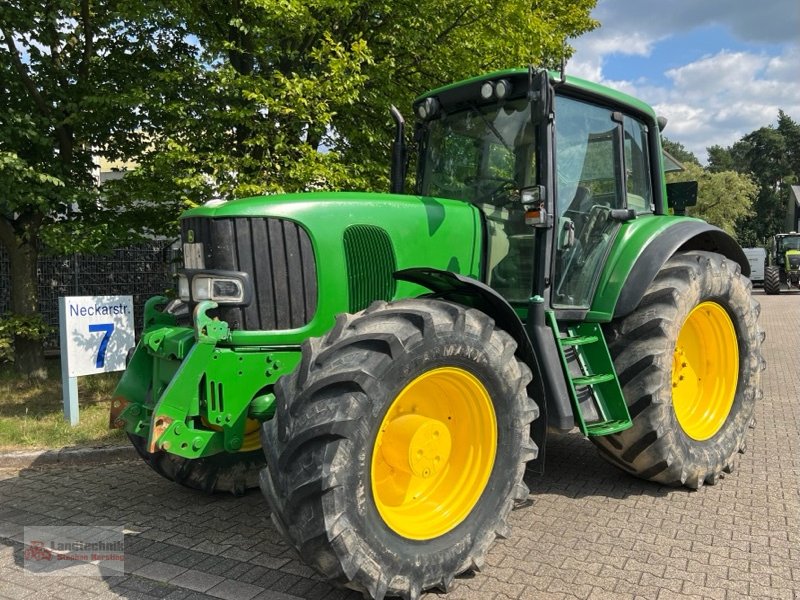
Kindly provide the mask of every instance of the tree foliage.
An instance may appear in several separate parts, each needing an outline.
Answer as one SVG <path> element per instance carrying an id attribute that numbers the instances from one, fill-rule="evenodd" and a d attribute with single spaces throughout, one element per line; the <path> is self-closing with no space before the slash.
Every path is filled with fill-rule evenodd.
<path id="1" fill-rule="evenodd" d="M 0 240 L 9 255 L 11 280 L 11 311 L 23 319 L 37 313 L 36 264 L 44 236 L 57 249 L 96 249 L 126 236 L 132 229 L 117 211 L 126 207 L 125 214 L 136 214 L 134 208 L 107 204 L 101 196 L 94 175 L 96 158 L 124 159 L 144 149 L 153 130 L 142 107 L 159 83 L 158 73 L 172 65 L 189 51 L 181 30 L 159 4 L 140 1 L 135 3 L 56 0 L 41 1 L 11 0 L 0 4 L 0 188 Z M 17 369 L 32 375 L 43 374 L 40 343 L 22 329 L 15 336 Z M 164 222 L 156 215 L 152 222 Z"/>
<path id="2" fill-rule="evenodd" d="M 683 164 L 689 164 L 700 165 L 700 162 L 694 154 L 684 147 L 682 143 L 673 141 L 667 138 L 662 136 L 662 148 L 677 160 Z"/>
<path id="3" fill-rule="evenodd" d="M 238 0 L 224 4 L 185 0 L 168 5 L 184 17 L 187 31 L 196 39 L 200 54 L 198 65 L 173 83 L 181 92 L 178 100 L 165 106 L 162 134 L 140 161 L 143 167 L 125 184 L 136 185 L 135 194 L 181 194 L 186 201 L 197 202 L 212 197 L 228 198 L 264 193 L 327 188 L 386 189 L 391 128 L 388 109 L 392 103 L 408 112 L 412 99 L 424 90 L 490 70 L 532 63 L 538 65 L 559 63 L 565 38 L 578 35 L 596 26 L 588 16 L 595 0 L 581 0 L 572 3 L 544 0 L 533 5 L 517 0 L 494 0 L 484 3 L 461 0 L 438 1 L 294 0 Z"/>
<path id="4" fill-rule="evenodd" d="M 741 223 L 752 219 L 751 206 L 758 193 L 758 187 L 750 176 L 732 171 L 715 172 L 688 161 L 683 163 L 685 171 L 668 174 L 667 181 L 698 181 L 698 205 L 687 208 L 687 215 L 701 218 L 736 237 L 737 226 Z"/>
<path id="5" fill-rule="evenodd" d="M 777 127 L 763 127 L 748 134 L 728 148 L 717 146 L 709 148 L 709 171 L 718 172 L 734 170 L 752 176 L 757 185 L 757 195 L 753 207 L 753 218 L 739 221 L 737 231 L 741 243 L 748 246 L 765 245 L 771 236 L 782 231 L 790 185 L 797 184 L 800 173 L 800 126 L 783 111 L 779 111 Z"/>

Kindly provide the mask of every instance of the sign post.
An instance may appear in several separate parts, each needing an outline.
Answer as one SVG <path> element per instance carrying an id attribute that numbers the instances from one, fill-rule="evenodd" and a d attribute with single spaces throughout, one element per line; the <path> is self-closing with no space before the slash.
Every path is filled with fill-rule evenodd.
<path id="1" fill-rule="evenodd" d="M 62 383 L 65 419 L 75 426 L 79 419 L 77 377 L 87 375 L 124 370 L 127 351 L 135 345 L 133 317 L 133 304 L 131 296 L 59 297 L 59 311 Z"/>

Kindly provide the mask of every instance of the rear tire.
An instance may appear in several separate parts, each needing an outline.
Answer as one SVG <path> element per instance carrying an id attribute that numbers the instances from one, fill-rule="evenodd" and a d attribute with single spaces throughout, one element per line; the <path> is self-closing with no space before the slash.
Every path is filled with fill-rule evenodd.
<path id="1" fill-rule="evenodd" d="M 766 294 L 771 295 L 779 294 L 781 289 L 780 272 L 779 267 L 773 265 L 765 267 L 764 278 L 764 289 Z"/>
<path id="2" fill-rule="evenodd" d="M 259 471 L 266 465 L 261 449 L 247 452 L 231 453 L 221 453 L 198 459 L 190 459 L 167 453 L 161 450 L 152 453 L 147 450 L 147 439 L 136 435 L 128 434 L 129 439 L 137 452 L 147 465 L 164 478 L 189 488 L 209 493 L 220 492 L 228 492 L 240 497 L 248 490 L 258 486 Z"/>
<path id="3" fill-rule="evenodd" d="M 739 265 L 718 254 L 703 252 L 677 253 L 665 263 L 634 312 L 610 325 L 607 332 L 609 346 L 633 421 L 633 427 L 617 434 L 591 438 L 604 458 L 630 473 L 663 484 L 697 489 L 705 483 L 714 484 L 718 478 L 732 470 L 735 455 L 745 449 L 745 436 L 752 421 L 755 402 L 761 395 L 761 372 L 765 364 L 761 355 L 762 333 L 758 327 L 759 304 L 752 299 L 750 282 L 741 275 Z"/>
<path id="4" fill-rule="evenodd" d="M 484 313 L 445 301 L 420 299 L 376 303 L 356 315 L 340 315 L 331 333 L 304 343 L 302 362 L 293 374 L 281 378 L 276 386 L 277 408 L 275 418 L 264 424 L 262 432 L 268 467 L 262 473 L 262 488 L 272 508 L 272 521 L 303 560 L 332 582 L 380 599 L 387 595 L 416 598 L 429 587 L 447 589 L 455 575 L 471 569 L 479 569 L 494 538 L 507 535 L 507 517 L 515 502 L 526 499 L 529 491 L 523 482 L 526 462 L 535 458 L 537 449 L 530 437 L 530 425 L 539 411 L 525 389 L 531 378 L 530 370 L 515 357 L 516 343 Z M 418 442 L 429 434 L 450 440 L 446 443 Z M 397 433 L 401 422 L 409 424 L 411 434 Z M 427 475 L 415 469 L 433 465 Z"/>

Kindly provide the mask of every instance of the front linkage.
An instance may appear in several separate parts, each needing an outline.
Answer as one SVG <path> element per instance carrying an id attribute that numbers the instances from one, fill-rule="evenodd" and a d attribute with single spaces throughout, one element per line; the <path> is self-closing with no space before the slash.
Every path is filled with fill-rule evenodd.
<path id="1" fill-rule="evenodd" d="M 179 326 L 175 316 L 157 308 L 168 301 L 163 297 L 154 297 L 147 302 L 144 315 L 145 329 L 112 400 L 111 426 L 124 429 L 129 435 L 145 438 L 147 452 L 152 453 L 162 450 L 186 459 L 196 459 L 224 452 L 235 453 L 260 449 L 259 424 L 274 414 L 273 385 L 281 375 L 292 371 L 300 360 L 299 349 L 227 346 L 232 340 L 227 322 L 208 317 L 207 312 L 217 307 L 215 302 L 203 301 L 194 308 L 192 327 Z"/>

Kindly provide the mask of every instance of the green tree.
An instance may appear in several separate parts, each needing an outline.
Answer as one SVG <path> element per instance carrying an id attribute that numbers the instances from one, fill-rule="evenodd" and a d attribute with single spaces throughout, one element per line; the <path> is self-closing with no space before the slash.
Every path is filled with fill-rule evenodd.
<path id="1" fill-rule="evenodd" d="M 737 232 L 740 240 L 747 245 L 765 245 L 771 236 L 782 231 L 789 186 L 797 182 L 800 175 L 800 126 L 783 111 L 779 111 L 777 127 L 770 126 L 760 128 L 744 136 L 730 147 L 724 148 L 717 146 L 709 148 L 709 170 L 713 172 L 732 170 L 751 175 L 758 187 L 758 194 L 753 206 L 754 218 L 738 221 Z"/>
<path id="2" fill-rule="evenodd" d="M 519 0 L 493 0 L 482 4 L 467 0 L 436 1 L 296 0 L 237 0 L 225 3 L 211 3 L 199 0 L 178 0 L 169 6 L 184 17 L 187 29 L 199 41 L 201 67 L 188 72 L 174 84 L 183 90 L 180 101 L 168 106 L 161 135 L 140 161 L 142 168 L 125 182 L 129 192 L 150 197 L 178 194 L 186 201 L 197 202 L 213 197 L 229 198 L 246 195 L 312 189 L 386 189 L 391 130 L 388 108 L 392 103 L 408 112 L 412 99 L 424 90 L 497 68 L 529 64 L 553 66 L 559 62 L 565 37 L 576 36 L 596 26 L 589 16 L 595 0 L 580 0 L 572 3 L 544 0 L 533 5 Z"/>
<path id="3" fill-rule="evenodd" d="M 682 143 L 673 141 L 667 138 L 662 136 L 662 145 L 663 149 L 676 159 L 683 164 L 689 164 L 700 165 L 700 163 L 696 156 L 690 151 L 685 148 Z"/>
<path id="4" fill-rule="evenodd" d="M 125 207 L 104 201 L 93 174 L 95 158 L 124 159 L 144 149 L 152 132 L 142 101 L 153 97 L 166 69 L 191 53 L 184 34 L 155 1 L 134 3 L 57 0 L 8 0 L 0 5 L 0 185 L 0 241 L 9 255 L 11 287 L 10 308 L 17 319 L 30 321 L 38 312 L 36 263 L 45 239 L 59 249 L 88 249 L 126 238 L 132 225 L 116 212 Z M 33 377 L 44 376 L 41 343 L 28 327 L 15 335 L 15 361 L 16 369 Z M 157 216 L 151 222 L 164 221 Z"/>
<path id="5" fill-rule="evenodd" d="M 714 145 L 706 149 L 708 154 L 708 169 L 713 172 L 719 172 L 724 171 L 737 170 L 734 158 L 730 149 L 719 145 Z"/>
<path id="6" fill-rule="evenodd" d="M 758 193 L 758 187 L 750 176 L 732 171 L 713 172 L 689 161 L 684 163 L 685 171 L 668 174 L 668 181 L 698 181 L 698 197 L 697 206 L 687 208 L 687 215 L 701 218 L 725 231 L 736 238 L 737 224 L 752 219 L 751 206 Z M 745 241 L 740 239 L 740 243 L 748 245 Z"/>

